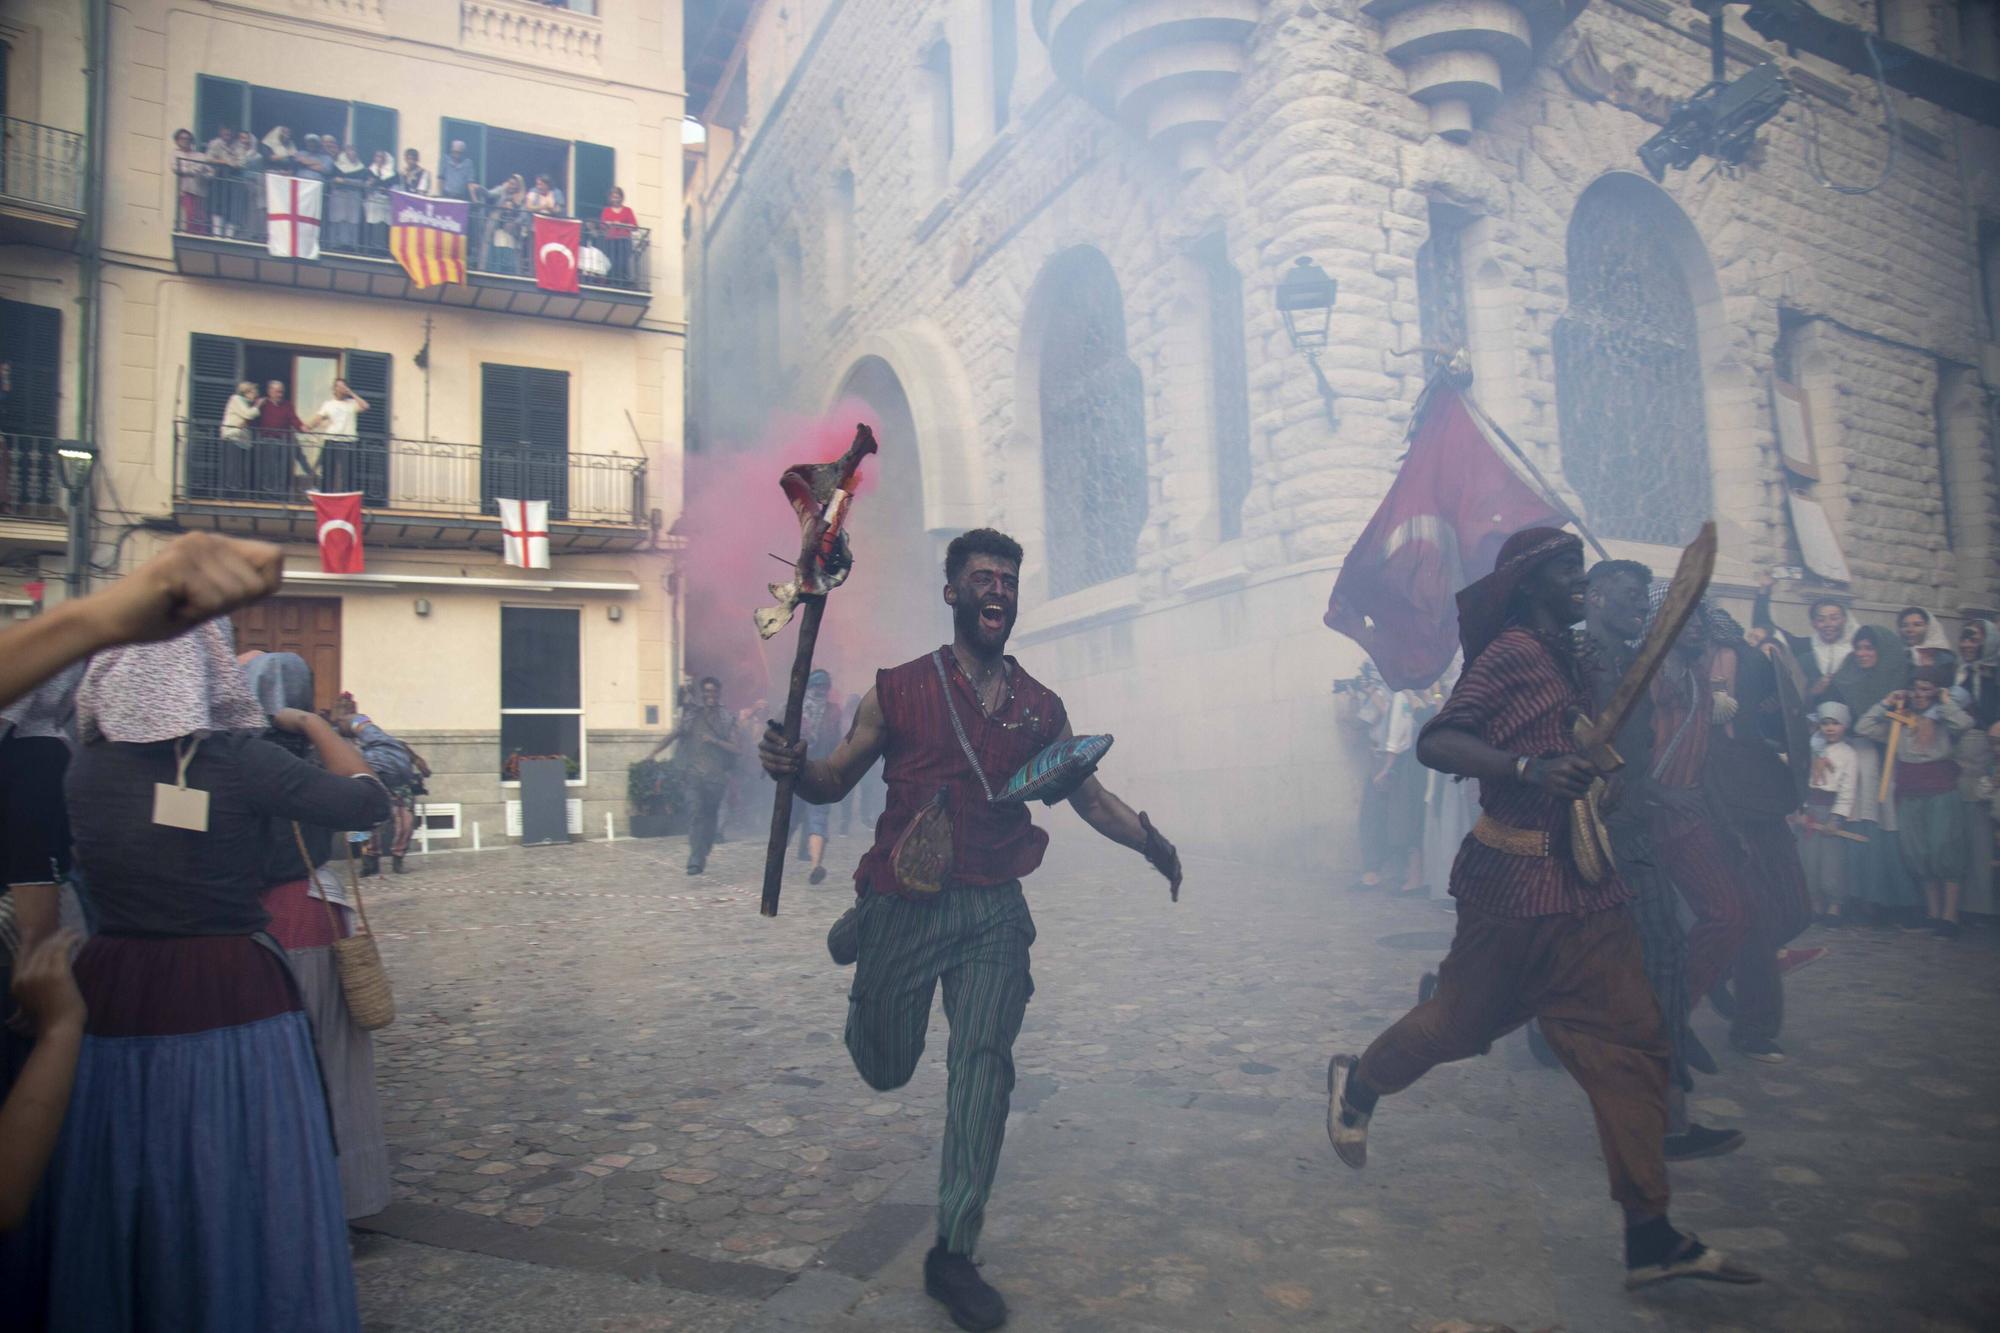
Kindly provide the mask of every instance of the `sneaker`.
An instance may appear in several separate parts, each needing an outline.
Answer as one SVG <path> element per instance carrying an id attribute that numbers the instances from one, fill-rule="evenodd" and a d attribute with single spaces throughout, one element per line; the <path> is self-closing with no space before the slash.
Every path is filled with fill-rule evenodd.
<path id="1" fill-rule="evenodd" d="M 1788 1057 L 1774 1040 L 1751 1037 L 1738 1038 L 1731 1036 L 1731 1044 L 1734 1049 L 1751 1059 L 1768 1064 L 1784 1063 Z"/>
<path id="2" fill-rule="evenodd" d="M 1936 936 L 1943 939 L 1954 939 L 1958 937 L 1961 931 L 1960 923 L 1940 918 L 1935 924 L 1933 929 Z"/>
<path id="3" fill-rule="evenodd" d="M 1746 1140 L 1742 1131 L 1711 1128 L 1691 1123 L 1685 1132 L 1667 1135 L 1664 1141 L 1664 1156 L 1667 1161 L 1672 1162 L 1725 1155 L 1741 1147 Z"/>
<path id="4" fill-rule="evenodd" d="M 1711 1076 L 1719 1075 L 1719 1066 L 1712 1054 L 1701 1041 L 1690 1025 L 1685 1032 L 1684 1038 L 1685 1046 L 1683 1054 L 1687 1066 L 1695 1071 Z"/>
<path id="5" fill-rule="evenodd" d="M 1825 956 L 1830 951 L 1825 947 L 1811 947 L 1809 948 L 1792 948 L 1779 950 L 1777 957 L 1777 970 L 1779 975 L 1783 976 L 1807 966 Z"/>
<path id="6" fill-rule="evenodd" d="M 1742 1285 L 1756 1284 L 1762 1281 L 1761 1274 L 1732 1262 L 1720 1251 L 1705 1246 L 1692 1233 L 1679 1236 L 1680 1243 L 1671 1254 L 1657 1262 L 1628 1265 L 1625 1280 L 1626 1289 L 1631 1290 L 1669 1280 L 1686 1278 Z"/>
<path id="7" fill-rule="evenodd" d="M 996 1330 L 1006 1322 L 1008 1314 L 1006 1303 L 999 1293 L 980 1276 L 974 1263 L 966 1256 L 950 1253 L 939 1244 L 931 1249 L 924 1262 L 925 1293 L 943 1305 L 954 1323 L 962 1330 Z"/>
<path id="8" fill-rule="evenodd" d="M 1336 1054 L 1330 1061 L 1328 1073 L 1328 1096 L 1327 1131 L 1333 1147 L 1340 1159 L 1352 1168 L 1359 1169 L 1365 1165 L 1367 1128 L 1373 1113 L 1361 1113 L 1346 1105 L 1344 1096 L 1348 1082 L 1358 1064 L 1357 1056 Z"/>
<path id="9" fill-rule="evenodd" d="M 830 929 L 826 941 L 829 954 L 835 964 L 844 967 L 854 963 L 858 957 L 859 947 L 858 925 L 860 909 L 859 903 L 842 914 Z"/>

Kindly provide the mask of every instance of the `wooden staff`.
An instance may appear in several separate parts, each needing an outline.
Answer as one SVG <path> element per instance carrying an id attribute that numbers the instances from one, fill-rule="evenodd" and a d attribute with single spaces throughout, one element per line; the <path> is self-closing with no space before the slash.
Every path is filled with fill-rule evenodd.
<path id="1" fill-rule="evenodd" d="M 1906 727 L 1914 724 L 1917 719 L 1913 714 L 1898 710 L 1886 713 L 1891 725 L 1878 791 L 1878 803 L 1885 803 L 1889 800 L 1897 754 L 1901 737 Z"/>
<path id="2" fill-rule="evenodd" d="M 777 777 L 760 908 L 762 916 L 776 917 L 790 832 L 790 819 L 798 775 L 792 772 Z M 824 596 L 805 601 L 782 726 L 786 746 L 797 743 L 801 730 L 804 698 L 812 667 L 815 645 L 825 608 Z"/>

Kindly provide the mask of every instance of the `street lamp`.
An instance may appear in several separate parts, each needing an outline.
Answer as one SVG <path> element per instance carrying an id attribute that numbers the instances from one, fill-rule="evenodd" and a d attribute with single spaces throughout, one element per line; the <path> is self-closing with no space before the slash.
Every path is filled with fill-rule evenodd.
<path id="1" fill-rule="evenodd" d="M 1338 293 L 1338 283 L 1309 257 L 1301 256 L 1285 274 L 1276 287 L 1276 303 L 1294 350 L 1304 354 L 1313 370 L 1330 429 L 1337 429 L 1338 421 L 1334 406 L 1337 395 L 1319 364 L 1317 352 L 1328 344 L 1331 315 Z"/>
<path id="2" fill-rule="evenodd" d="M 69 597 L 80 597 L 87 591 L 86 578 L 90 555 L 89 487 L 91 473 L 97 458 L 96 446 L 89 442 L 64 440 L 57 443 L 57 461 L 60 479 L 66 491 L 68 516 L 66 592 Z"/>

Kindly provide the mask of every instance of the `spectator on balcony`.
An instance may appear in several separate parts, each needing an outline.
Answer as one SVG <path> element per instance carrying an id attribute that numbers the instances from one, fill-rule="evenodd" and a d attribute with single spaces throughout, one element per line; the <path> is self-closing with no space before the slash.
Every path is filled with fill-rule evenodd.
<path id="1" fill-rule="evenodd" d="M 563 216 L 564 202 L 561 191 L 554 186 L 549 176 L 545 174 L 537 174 L 533 188 L 526 192 L 525 205 L 528 213 L 545 216 Z"/>
<path id="2" fill-rule="evenodd" d="M 481 190 L 486 203 L 485 250 L 484 270 L 497 274 L 518 275 L 521 271 L 518 255 L 525 245 L 530 223 L 526 208 L 526 191 L 522 176 L 514 174 L 501 184 Z"/>
<path id="3" fill-rule="evenodd" d="M 350 146 L 344 146 L 336 136 L 324 136 L 321 141 L 322 152 L 328 159 L 325 215 L 327 223 L 325 242 L 330 249 L 352 251 L 359 248 L 367 167 Z"/>
<path id="4" fill-rule="evenodd" d="M 333 173 L 333 157 L 326 151 L 322 138 L 316 134 L 307 134 L 299 151 L 294 155 L 293 164 L 296 174 L 306 178 L 324 181 Z"/>
<path id="5" fill-rule="evenodd" d="M 262 139 L 260 153 L 265 171 L 289 172 L 297 156 L 297 150 L 288 127 L 280 125 L 268 132 Z"/>
<path id="6" fill-rule="evenodd" d="M 241 498 L 254 494 L 255 478 L 253 429 L 257 424 L 264 401 L 253 381 L 243 380 L 225 406 L 218 432 L 220 457 L 216 461 L 224 497 Z"/>
<path id="7" fill-rule="evenodd" d="M 215 179 L 211 183 L 209 198 L 211 233 L 232 238 L 251 232 L 245 221 L 250 215 L 250 201 L 254 184 L 252 174 L 263 165 L 256 139 L 248 131 L 236 131 L 224 126 L 207 146 L 206 151 Z"/>
<path id="8" fill-rule="evenodd" d="M 294 470 L 305 472 L 309 483 L 315 479 L 299 450 L 296 434 L 304 428 L 288 395 L 283 381 L 273 380 L 266 385 L 266 396 L 259 404 L 255 437 L 256 491 L 261 496 L 281 498 L 289 494 Z"/>
<path id="9" fill-rule="evenodd" d="M 206 144 L 205 150 L 211 162 L 221 165 L 229 165 L 235 149 L 236 133 L 233 127 L 225 124 L 218 128 L 216 135 Z"/>
<path id="10" fill-rule="evenodd" d="M 433 194 L 433 177 L 431 172 L 422 166 L 419 151 L 414 148 L 405 149 L 403 166 L 399 179 L 399 188 L 410 193 L 427 196 Z"/>
<path id="11" fill-rule="evenodd" d="M 319 478 L 322 488 L 331 491 L 362 491 L 357 417 L 370 409 L 370 404 L 353 393 L 345 380 L 336 378 L 333 385 L 332 396 L 320 405 L 314 418 L 303 427 L 307 432 L 317 432 L 320 443 L 319 458 Z"/>
<path id="12" fill-rule="evenodd" d="M 209 181 L 213 173 L 213 168 L 204 154 L 197 150 L 194 137 L 188 129 L 180 129 L 174 132 L 174 170 L 177 179 L 179 230 L 192 233 L 205 233 L 209 231 L 207 199 Z"/>
<path id="13" fill-rule="evenodd" d="M 626 203 L 625 191 L 613 185 L 607 192 L 607 201 L 600 214 L 601 231 L 610 265 L 610 278 L 618 286 L 632 286 L 632 240 L 637 222 L 636 215 Z"/>
<path id="14" fill-rule="evenodd" d="M 364 221 L 367 229 L 365 243 L 370 253 L 386 253 L 391 215 L 390 190 L 398 185 L 400 180 L 392 154 L 385 150 L 377 150 L 365 171 Z"/>
<path id="15" fill-rule="evenodd" d="M 466 154 L 466 146 L 463 140 L 453 140 L 438 172 L 439 193 L 443 197 L 470 201 L 475 199 L 478 189 L 475 179 L 476 165 Z"/>

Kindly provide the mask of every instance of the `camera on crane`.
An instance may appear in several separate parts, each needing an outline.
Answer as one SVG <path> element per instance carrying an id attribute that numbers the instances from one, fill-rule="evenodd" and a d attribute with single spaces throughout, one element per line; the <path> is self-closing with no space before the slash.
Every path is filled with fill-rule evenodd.
<path id="1" fill-rule="evenodd" d="M 1740 165 L 1755 142 L 1755 131 L 1777 114 L 1790 98 L 1790 85 L 1774 63 L 1758 64 L 1732 83 L 1710 83 L 1693 96 L 1675 104 L 1665 127 L 1639 148 L 1638 153 L 1652 179 L 1662 181 L 1668 168 L 1684 169 L 1705 155 L 1730 166 Z"/>

